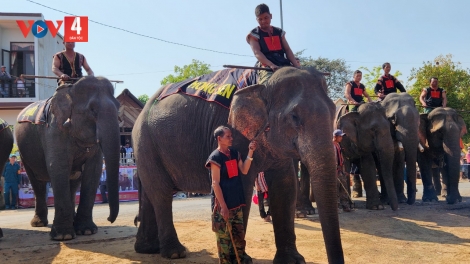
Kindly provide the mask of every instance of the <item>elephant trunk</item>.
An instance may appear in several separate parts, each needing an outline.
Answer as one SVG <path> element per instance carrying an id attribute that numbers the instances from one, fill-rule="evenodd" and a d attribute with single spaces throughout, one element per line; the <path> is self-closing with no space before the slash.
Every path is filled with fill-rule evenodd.
<path id="1" fill-rule="evenodd" d="M 307 139 L 302 146 L 316 146 L 317 151 L 311 149 L 307 147 L 299 148 L 302 163 L 306 166 L 311 177 L 311 187 L 313 191 L 318 208 L 318 212 L 322 229 L 329 263 L 344 263 L 344 259 L 340 235 L 337 204 L 337 193 L 338 189 L 337 185 L 336 162 L 334 148 L 331 140 L 325 140 L 313 142 Z M 330 138 L 330 131 L 318 131 L 316 138 Z M 325 132 L 325 137 L 317 136 Z"/>
<path id="2" fill-rule="evenodd" d="M 115 220 L 119 212 L 119 189 L 118 185 L 119 177 L 119 168 L 120 150 L 119 146 L 120 138 L 117 116 L 115 118 L 107 116 L 106 118 L 101 119 L 103 123 L 97 122 L 97 136 L 105 159 L 106 171 L 107 178 L 106 176 L 108 195 L 108 199 L 110 210 L 110 214 L 108 219 L 112 224 Z M 106 134 L 100 134 L 98 134 L 106 130 Z"/>

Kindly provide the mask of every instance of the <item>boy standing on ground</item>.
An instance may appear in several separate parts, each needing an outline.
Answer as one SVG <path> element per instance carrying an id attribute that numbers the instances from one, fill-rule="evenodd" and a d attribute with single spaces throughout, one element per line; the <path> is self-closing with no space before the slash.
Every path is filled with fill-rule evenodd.
<path id="1" fill-rule="evenodd" d="M 296 60 L 294 55 L 285 37 L 285 32 L 280 28 L 271 26 L 272 15 L 269 10 L 269 7 L 265 4 L 260 4 L 255 9 L 256 20 L 258 21 L 259 26 L 255 28 L 247 35 L 246 39 L 252 49 L 255 56 L 258 60 L 256 67 L 269 67 L 274 71 L 259 71 L 259 79 L 258 83 L 263 84 L 270 78 L 275 70 L 282 66 L 289 66 L 293 65 L 295 67 L 300 68 L 300 64 Z"/>

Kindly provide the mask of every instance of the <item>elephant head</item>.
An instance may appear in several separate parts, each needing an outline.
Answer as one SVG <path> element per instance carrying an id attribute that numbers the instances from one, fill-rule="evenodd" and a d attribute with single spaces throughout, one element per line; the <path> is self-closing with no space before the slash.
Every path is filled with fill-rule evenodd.
<path id="1" fill-rule="evenodd" d="M 447 186 L 447 203 L 453 204 L 461 199 L 458 189 L 459 178 L 460 158 L 461 149 L 460 148 L 460 138 L 468 132 L 463 118 L 453 109 L 448 107 L 440 107 L 435 109 L 428 114 L 420 114 L 419 136 L 420 142 L 425 148 L 425 155 L 429 159 L 442 159 L 444 164 L 441 170 L 445 190 Z M 422 172 L 423 177 L 427 177 L 429 173 Z M 425 184 L 423 178 L 423 186 Z M 432 160 L 427 163 L 432 163 Z"/>
<path id="2" fill-rule="evenodd" d="M 51 126 L 55 126 L 63 133 L 67 134 L 75 140 L 78 146 L 86 148 L 94 146 L 98 144 L 105 158 L 107 175 L 107 184 L 109 199 L 110 212 L 109 221 L 114 222 L 118 214 L 119 208 L 118 178 L 119 164 L 119 145 L 120 139 L 118 119 L 118 114 L 119 104 L 114 95 L 114 89 L 111 83 L 105 78 L 99 77 L 88 76 L 71 85 L 65 85 L 58 87 L 51 100 L 51 109 L 52 117 Z M 71 121 L 69 126 L 63 126 L 67 119 Z"/>
<path id="3" fill-rule="evenodd" d="M 255 85 L 237 91 L 232 102 L 229 117 L 229 124 L 250 140 L 256 139 L 264 149 L 259 151 L 266 153 L 278 160 L 285 160 L 300 159 L 306 166 L 312 178 L 311 183 L 317 203 L 329 260 L 335 263 L 343 259 L 336 204 L 336 174 L 335 155 L 332 142 L 333 122 L 335 108 L 333 103 L 326 93 L 326 83 L 322 74 L 314 69 L 298 69 L 291 67 L 283 67 L 275 72 L 266 85 Z"/>

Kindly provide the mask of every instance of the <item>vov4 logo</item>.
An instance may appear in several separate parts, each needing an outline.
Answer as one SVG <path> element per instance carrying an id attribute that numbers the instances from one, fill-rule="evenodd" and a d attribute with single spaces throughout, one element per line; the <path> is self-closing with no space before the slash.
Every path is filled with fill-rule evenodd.
<path id="1" fill-rule="evenodd" d="M 62 20 L 56 20 L 57 27 L 52 20 L 36 20 L 38 21 L 30 20 L 27 21 L 28 25 L 27 26 L 25 21 L 19 20 L 16 21 L 25 38 L 29 35 L 29 31 L 37 38 L 42 38 L 46 36 L 49 31 L 54 39 L 55 38 L 64 21 L 64 42 L 88 42 L 88 16 L 67 16 Z"/>

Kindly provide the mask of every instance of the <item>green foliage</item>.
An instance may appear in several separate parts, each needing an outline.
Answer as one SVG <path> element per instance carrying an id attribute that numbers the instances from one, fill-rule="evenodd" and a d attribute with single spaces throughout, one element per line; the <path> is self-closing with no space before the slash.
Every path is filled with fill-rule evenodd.
<path id="1" fill-rule="evenodd" d="M 334 100 L 340 98 L 344 98 L 344 87 L 346 83 L 352 78 L 352 72 L 349 66 L 344 59 L 330 59 L 319 57 L 316 60 L 311 57 L 303 57 L 302 55 L 303 51 L 299 51 L 294 55 L 299 58 L 301 66 L 304 67 L 313 66 L 318 70 L 324 72 L 328 72 L 332 74 L 325 77 L 328 87 L 328 96 Z"/>
<path id="2" fill-rule="evenodd" d="M 13 146 L 12 150 L 10 154 L 15 154 L 19 152 L 19 150 L 17 144 L 14 143 Z"/>
<path id="3" fill-rule="evenodd" d="M 184 67 L 174 66 L 174 74 L 175 75 L 171 74 L 167 76 L 161 81 L 161 85 L 163 85 L 171 83 L 175 83 L 186 80 L 187 79 L 192 78 L 212 72 L 210 69 L 210 65 L 197 60 L 193 59 L 191 64 L 187 65 L 182 66 Z"/>
<path id="4" fill-rule="evenodd" d="M 140 95 L 138 98 L 138 100 L 144 104 L 144 106 L 149 99 L 149 96 L 146 94 L 142 94 L 144 95 Z"/>
<path id="5" fill-rule="evenodd" d="M 437 77 L 439 82 L 439 86 L 447 91 L 447 106 L 460 111 L 460 113 L 468 127 L 470 123 L 470 93 L 469 89 L 470 85 L 470 69 L 465 69 L 461 68 L 460 63 L 452 61 L 452 54 L 444 55 L 440 55 L 432 61 L 423 62 L 423 66 L 417 69 L 413 67 L 408 81 L 410 82 L 414 81 L 408 92 L 412 95 L 418 105 L 422 105 L 419 101 L 419 97 L 423 88 L 429 87 L 430 83 L 429 79 L 432 77 Z M 467 134 L 464 138 L 464 142 L 469 143 L 470 141 L 470 134 Z"/>
<path id="6" fill-rule="evenodd" d="M 361 67 L 358 69 L 362 71 L 362 73 L 363 77 L 361 82 L 366 86 L 366 90 L 367 92 L 370 96 L 375 95 L 375 93 L 374 89 L 376 84 L 378 80 L 383 74 L 382 66 L 376 66 L 371 69 L 371 70 L 366 67 Z M 398 77 L 403 74 L 399 71 L 395 71 L 392 75 L 396 77 L 398 80 Z M 374 100 L 373 98 L 370 99 Z"/>

